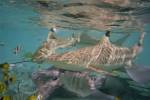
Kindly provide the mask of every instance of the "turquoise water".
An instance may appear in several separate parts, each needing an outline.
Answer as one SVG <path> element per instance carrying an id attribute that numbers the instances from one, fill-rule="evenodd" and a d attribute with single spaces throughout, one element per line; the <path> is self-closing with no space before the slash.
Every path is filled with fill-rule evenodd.
<path id="1" fill-rule="evenodd" d="M 82 18 L 81 22 L 74 23 L 74 20 L 70 18 L 67 19 L 66 17 L 64 18 L 58 14 L 66 11 L 58 8 L 62 7 L 57 5 L 53 5 L 54 7 L 50 3 L 48 8 L 43 8 L 34 0 L 18 0 L 14 1 L 4 0 L 0 0 L 0 57 L 0 63 L 8 62 L 9 63 L 13 63 L 25 60 L 27 59 L 23 56 L 30 51 L 32 53 L 36 51 L 39 46 L 43 43 L 47 37 L 49 30 L 51 26 L 55 25 L 59 28 L 56 33 L 58 35 L 56 36 L 68 38 L 72 33 L 76 33 L 80 32 L 85 33 L 85 32 L 91 36 L 99 39 L 109 27 L 103 27 L 100 25 L 96 26 L 93 22 L 87 24 L 87 28 Z M 131 34 L 129 38 L 124 42 L 123 46 L 132 46 L 137 40 L 141 30 L 147 33 L 144 40 L 144 47 L 143 52 L 139 55 L 135 61 L 135 63 L 141 65 L 150 66 L 150 61 L 149 57 L 150 53 L 150 45 L 149 47 L 150 37 L 149 31 L 150 26 L 150 22 L 149 15 L 150 15 L 149 8 L 148 4 L 150 3 L 148 0 L 147 6 L 145 2 L 141 3 L 142 6 L 135 10 L 132 15 L 126 15 L 129 16 L 133 16 L 136 18 L 133 20 L 140 20 L 141 27 L 137 25 L 134 21 L 131 26 L 129 25 L 125 30 L 125 27 L 120 28 L 110 26 L 113 34 L 112 35 L 111 40 L 114 41 L 121 37 L 125 34 L 129 32 Z M 32 82 L 31 77 L 32 73 L 44 69 L 48 68 L 52 65 L 46 64 L 38 64 L 30 62 L 26 62 L 24 63 L 20 63 L 10 70 L 10 73 L 15 74 L 17 79 L 16 83 L 11 85 L 10 88 L 12 94 L 7 95 L 15 96 L 20 95 L 17 90 L 18 85 L 20 82 L 20 90 L 22 94 L 29 92 L 22 97 L 26 98 L 29 94 L 32 95 L 36 89 L 36 85 Z M 149 100 L 150 95 L 147 95 L 150 92 L 150 87 L 146 87 L 146 89 L 140 87 L 136 87 L 134 91 L 138 90 L 137 93 L 134 94 L 135 98 L 127 98 L 130 96 L 124 96 L 123 100 Z M 21 51 L 16 54 L 13 53 L 15 48 L 19 45 L 21 47 Z M 82 98 L 78 97 L 78 98 L 74 100 L 96 100 L 93 98 Z M 51 13 L 47 15 L 53 15 L 50 19 L 46 19 L 46 18 L 48 11 Z M 109 100 L 113 99 L 113 97 L 105 99 L 105 95 L 102 100 Z M 60 4 L 62 4 L 69 1 L 60 0 Z M 67 24 L 65 23 L 61 22 L 61 20 L 69 20 Z M 97 22 L 98 18 L 94 20 L 98 23 L 102 22 L 101 19 Z M 101 7 L 107 11 L 107 6 L 105 9 L 105 5 Z M 147 94 L 145 95 L 139 95 L 140 93 Z M 25 100 L 23 99 L 15 99 L 13 100 Z M 42 21 L 46 21 L 43 25 Z M 138 97 L 141 99 L 134 99 Z M 115 5 L 111 7 L 119 6 Z M 53 8 L 57 8 L 57 10 L 53 9 Z M 70 12 L 67 9 L 66 12 Z M 60 89 L 58 92 L 62 92 Z M 61 97 L 59 100 L 63 100 Z M 68 23 L 72 23 L 74 24 L 68 24 Z M 73 100 L 72 98 L 68 100 Z M 78 0 L 76 1 L 73 2 L 78 2 Z M 47 22 L 49 21 L 48 26 Z M 2 76 L 2 72 L 0 75 Z M 140 92 L 138 95 L 138 91 Z M 135 7 L 138 6 L 134 5 Z M 56 1 L 59 2 L 59 0 Z M 121 29 L 124 28 L 124 30 Z M 98 96 L 100 98 L 102 97 Z M 51 1 L 53 0 L 48 0 Z"/>

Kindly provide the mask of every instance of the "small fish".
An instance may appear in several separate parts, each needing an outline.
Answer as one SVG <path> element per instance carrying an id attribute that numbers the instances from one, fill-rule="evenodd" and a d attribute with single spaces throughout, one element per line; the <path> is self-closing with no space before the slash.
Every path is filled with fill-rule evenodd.
<path id="1" fill-rule="evenodd" d="M 4 83 L 0 81 L 0 94 L 5 92 L 6 91 L 6 87 L 5 83 Z M 1 100 L 1 99 L 0 98 L 0 100 Z M 2 98 L 2 100 L 3 100 L 3 99 Z"/>
<path id="2" fill-rule="evenodd" d="M 7 73 L 9 70 L 9 64 L 7 63 L 3 63 L 1 64 L 0 65 L 0 69 L 1 69 L 3 73 Z"/>
<path id="3" fill-rule="evenodd" d="M 19 45 L 16 45 L 18 46 L 14 49 L 13 53 L 15 54 L 18 54 L 21 50 L 21 46 Z"/>

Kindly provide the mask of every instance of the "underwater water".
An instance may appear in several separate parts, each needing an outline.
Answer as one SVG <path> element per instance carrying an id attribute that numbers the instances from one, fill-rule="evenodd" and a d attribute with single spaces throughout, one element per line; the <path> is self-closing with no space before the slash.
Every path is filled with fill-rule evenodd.
<path id="1" fill-rule="evenodd" d="M 66 40 L 71 38 L 73 34 L 77 35 L 82 33 L 82 38 L 80 38 L 81 43 L 69 47 L 69 49 L 63 48 L 59 49 L 58 52 L 66 52 L 90 46 L 94 46 L 96 41 L 98 44 L 103 34 L 104 36 L 106 30 L 110 30 L 112 34 L 111 33 L 110 39 L 111 41 L 124 47 L 132 47 L 138 40 L 141 33 L 144 32 L 146 33 L 144 39 L 143 47 L 143 51 L 139 54 L 133 62 L 134 64 L 149 67 L 150 69 L 150 48 L 149 44 L 150 40 L 150 0 L 0 0 L 0 61 L 1 67 L 4 63 L 8 63 L 10 66 L 7 70 L 7 68 L 0 67 L 0 98 L 3 98 L 9 95 L 12 99 L 7 100 L 40 100 L 35 98 L 34 99 L 28 98 L 31 96 L 37 96 L 39 88 L 32 78 L 33 74 L 40 71 L 49 69 L 54 64 L 48 63 L 38 63 L 30 60 L 32 56 L 46 40 L 51 28 L 56 27 L 55 35 L 60 38 Z M 57 89 L 54 93 L 50 94 L 48 100 L 52 99 L 53 100 L 150 100 L 150 81 L 146 84 L 141 84 L 132 80 L 125 71 L 116 71 L 118 77 L 107 77 L 107 84 L 103 84 L 99 92 L 86 97 L 82 97 L 75 94 L 63 88 Z M 148 77 L 150 74 L 146 73 Z"/>

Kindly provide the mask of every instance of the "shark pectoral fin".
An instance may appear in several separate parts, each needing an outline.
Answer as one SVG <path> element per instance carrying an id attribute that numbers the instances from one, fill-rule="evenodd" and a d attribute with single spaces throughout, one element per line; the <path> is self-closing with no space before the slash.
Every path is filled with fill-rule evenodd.
<path id="1" fill-rule="evenodd" d="M 126 70 L 129 76 L 135 81 L 139 83 L 144 84 L 150 83 L 150 66 L 136 65 L 135 65 L 130 68 L 126 67 Z"/>

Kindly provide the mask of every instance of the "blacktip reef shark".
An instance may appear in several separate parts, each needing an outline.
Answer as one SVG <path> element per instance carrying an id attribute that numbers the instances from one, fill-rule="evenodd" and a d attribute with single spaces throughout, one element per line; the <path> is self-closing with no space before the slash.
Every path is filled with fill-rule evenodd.
<path id="1" fill-rule="evenodd" d="M 68 69 L 70 68 L 71 70 L 76 69 L 88 69 L 96 71 L 96 72 L 108 74 L 107 69 L 111 69 L 116 68 L 113 66 L 126 67 L 124 68 L 128 71 L 127 72 L 132 79 L 138 82 L 143 83 L 148 81 L 148 82 L 150 81 L 150 77 L 148 77 L 149 71 L 150 73 L 150 69 L 149 67 L 139 66 L 134 64 L 133 62 L 136 57 L 141 51 L 143 48 L 143 43 L 145 32 L 142 32 L 140 36 L 139 40 L 133 47 L 129 48 L 125 47 L 117 46 L 111 43 L 109 39 L 110 37 L 110 31 L 107 31 L 103 37 L 100 41 L 100 42 L 93 46 L 91 46 L 79 49 L 74 51 L 70 51 L 63 54 L 53 54 L 47 55 L 47 57 L 43 57 L 46 55 L 39 54 L 43 58 L 50 63 L 63 68 L 63 67 L 67 68 L 68 65 Z M 36 58 L 40 56 L 38 55 L 35 55 L 33 59 L 33 60 L 38 61 L 39 58 Z M 50 52 L 52 51 L 50 50 L 49 50 Z"/>
<path id="2" fill-rule="evenodd" d="M 77 44 L 85 45 L 82 47 L 95 45 L 100 42 L 99 41 L 99 40 L 92 38 L 87 34 L 83 32 L 84 33 L 73 33 L 71 37 L 72 38 L 65 39 L 59 38 L 55 36 L 56 28 L 51 28 L 51 30 L 48 34 L 47 40 L 43 43 L 41 47 L 39 47 L 35 54 L 34 54 L 36 59 L 41 60 L 48 57 L 49 56 L 53 54 L 56 54 L 56 50 L 60 48 L 64 48 L 72 46 L 75 46 Z M 126 40 L 130 35 L 131 34 L 128 34 L 124 36 L 116 41 L 111 42 L 114 43 L 116 45 L 121 46 Z"/>
<path id="3" fill-rule="evenodd" d="M 110 31 L 107 31 L 103 37 L 100 42 L 93 46 L 90 46 L 78 49 L 74 51 L 70 51 L 62 54 L 53 54 L 44 59 L 55 66 L 49 70 L 43 72 L 39 72 L 35 73 L 32 77 L 33 81 L 37 84 L 38 89 L 38 93 L 41 95 L 46 99 L 48 96 L 50 94 L 58 87 L 62 85 L 66 87 L 67 89 L 84 97 L 85 96 L 89 95 L 92 91 L 90 90 L 97 90 L 97 86 L 99 86 L 102 82 L 101 73 L 107 76 L 108 75 L 113 75 L 107 70 L 109 69 L 113 69 L 117 68 L 115 66 L 123 68 L 124 66 L 127 71 L 127 72 L 132 79 L 140 83 L 145 83 L 150 81 L 150 77 L 148 77 L 149 71 L 150 73 L 150 68 L 143 66 L 138 66 L 133 64 L 133 61 L 137 55 L 141 52 L 143 43 L 144 36 L 145 32 L 141 33 L 139 40 L 133 47 L 129 48 L 125 47 L 117 46 L 113 44 L 109 41 L 110 33 Z M 47 82 L 45 84 L 41 83 L 44 76 L 43 75 L 49 76 L 51 79 Z M 93 79 L 88 72 L 95 72 L 100 74 L 101 75 Z M 33 59 L 34 61 L 38 61 L 40 59 L 36 59 L 36 54 Z M 45 57 L 41 55 L 42 58 Z"/>
<path id="4" fill-rule="evenodd" d="M 56 49 L 61 48 L 63 48 L 75 45 L 76 43 L 80 41 L 79 34 L 78 36 L 73 34 L 71 38 L 65 39 L 59 38 L 55 36 L 56 29 L 54 28 L 52 28 L 51 31 L 49 31 L 47 39 L 43 44 L 38 50 L 35 55 L 37 59 L 47 58 L 48 57 L 52 55 L 52 54 L 56 54 Z"/>

